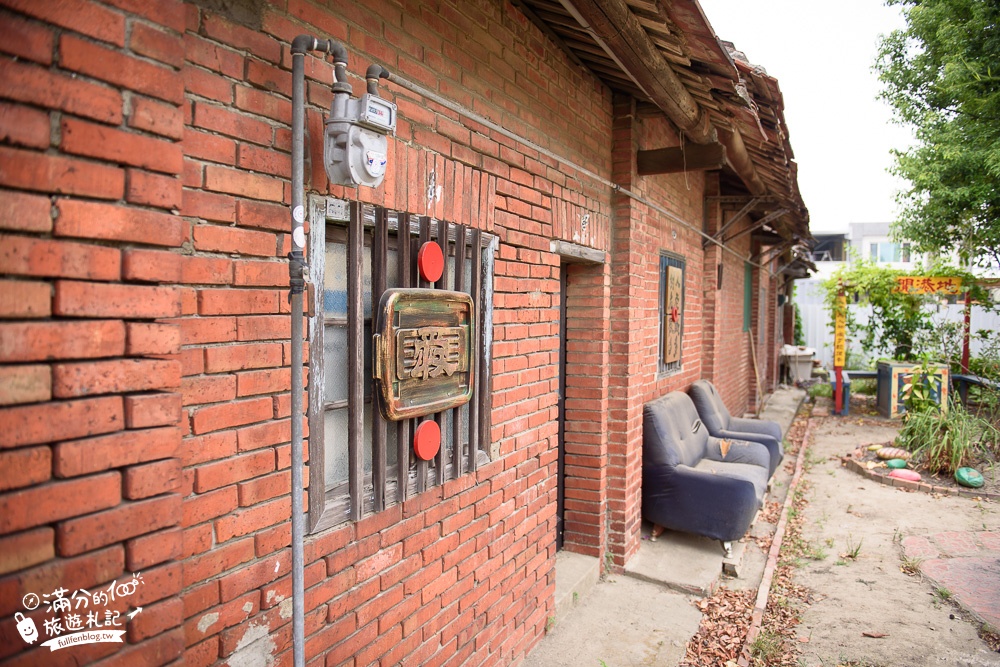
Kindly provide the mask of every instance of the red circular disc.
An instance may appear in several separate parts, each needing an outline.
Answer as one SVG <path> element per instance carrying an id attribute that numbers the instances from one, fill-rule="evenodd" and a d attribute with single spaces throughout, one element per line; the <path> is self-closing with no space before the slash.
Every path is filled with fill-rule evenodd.
<path id="1" fill-rule="evenodd" d="M 433 420 L 425 420 L 420 423 L 415 430 L 413 442 L 414 451 L 417 457 L 423 460 L 430 460 L 434 458 L 440 449 L 441 439 L 441 433 L 439 425 Z"/>
<path id="2" fill-rule="evenodd" d="M 444 265 L 444 259 L 440 246 L 435 242 L 428 241 L 423 244 L 418 251 L 417 264 L 421 278 L 432 283 L 437 282 L 442 276 Z"/>

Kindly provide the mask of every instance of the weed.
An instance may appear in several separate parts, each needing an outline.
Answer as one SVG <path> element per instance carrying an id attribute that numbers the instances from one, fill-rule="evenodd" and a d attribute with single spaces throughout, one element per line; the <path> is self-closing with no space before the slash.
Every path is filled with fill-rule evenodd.
<path id="1" fill-rule="evenodd" d="M 853 541 L 853 536 L 849 534 L 847 541 L 847 551 L 840 556 L 843 558 L 847 558 L 855 561 L 860 553 L 863 542 L 863 538 L 855 545 Z"/>
<path id="2" fill-rule="evenodd" d="M 750 648 L 751 656 L 757 659 L 764 661 L 764 664 L 770 664 L 778 660 L 781 656 L 783 652 L 783 640 L 780 634 L 763 628 L 751 644 Z"/>
<path id="3" fill-rule="evenodd" d="M 828 538 L 824 540 L 825 545 L 829 548 L 831 548 L 834 546 L 834 542 L 833 538 Z"/>
<path id="4" fill-rule="evenodd" d="M 903 573 L 912 576 L 919 574 L 920 570 L 919 569 L 922 559 L 921 558 L 903 557 L 900 569 Z"/>
<path id="5" fill-rule="evenodd" d="M 545 632 L 548 633 L 553 629 L 556 623 L 556 618 L 553 616 L 549 616 L 546 621 L 545 628 Z"/>
<path id="6" fill-rule="evenodd" d="M 943 587 L 938 587 L 935 591 L 935 595 L 942 600 L 946 601 L 951 599 L 952 594 L 947 588 Z"/>
<path id="7" fill-rule="evenodd" d="M 831 397 L 833 392 L 833 387 L 829 383 L 819 382 L 814 384 L 808 388 L 808 395 L 813 398 L 820 397 Z"/>

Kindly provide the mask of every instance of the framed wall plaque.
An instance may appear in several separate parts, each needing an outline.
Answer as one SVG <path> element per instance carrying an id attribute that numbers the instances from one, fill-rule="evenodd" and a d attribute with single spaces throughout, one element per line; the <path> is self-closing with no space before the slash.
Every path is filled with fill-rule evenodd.
<path id="1" fill-rule="evenodd" d="M 394 421 L 427 415 L 463 405 L 472 398 L 475 372 L 475 322 L 473 301 L 467 293 L 429 289 L 389 289 L 381 297 L 373 349 L 373 369 L 381 400 L 380 407 L 385 418 Z"/>

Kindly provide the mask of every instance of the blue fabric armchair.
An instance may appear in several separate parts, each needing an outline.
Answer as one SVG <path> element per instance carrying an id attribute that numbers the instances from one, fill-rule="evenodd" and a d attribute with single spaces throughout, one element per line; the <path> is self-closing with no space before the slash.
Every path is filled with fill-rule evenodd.
<path id="1" fill-rule="evenodd" d="M 782 435 L 780 424 L 767 420 L 755 420 L 732 417 L 713 384 L 705 380 L 699 380 L 692 384 L 688 391 L 702 421 L 708 429 L 709 434 L 717 438 L 754 441 L 765 445 L 770 453 L 769 476 L 773 474 L 783 458 Z"/>
<path id="2" fill-rule="evenodd" d="M 658 527 L 698 534 L 725 542 L 735 541 L 745 534 L 757 510 L 761 507 L 769 475 L 770 454 L 765 444 L 731 439 L 726 456 L 722 452 L 723 446 L 719 438 L 712 437 L 701 421 L 690 397 L 682 392 L 673 392 L 644 406 L 642 516 L 654 524 L 654 537 Z"/>

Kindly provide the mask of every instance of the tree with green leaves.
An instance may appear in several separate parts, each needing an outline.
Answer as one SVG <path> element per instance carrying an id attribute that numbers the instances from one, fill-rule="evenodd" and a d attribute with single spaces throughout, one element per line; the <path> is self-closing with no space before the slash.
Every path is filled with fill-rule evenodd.
<path id="1" fill-rule="evenodd" d="M 910 183 L 897 197 L 903 212 L 892 228 L 896 237 L 914 242 L 921 252 L 940 253 L 956 251 L 963 263 L 1000 266 L 1000 3 L 995 0 L 887 0 L 887 4 L 901 7 L 908 26 L 883 37 L 875 69 L 884 86 L 880 97 L 889 102 L 899 123 L 915 128 L 916 144 L 906 151 L 895 151 L 894 173 Z"/>

